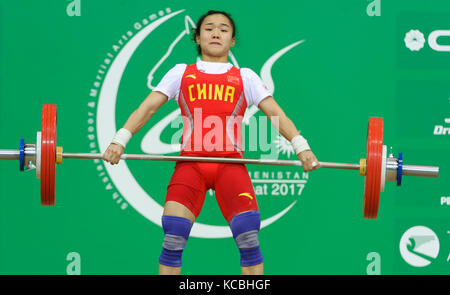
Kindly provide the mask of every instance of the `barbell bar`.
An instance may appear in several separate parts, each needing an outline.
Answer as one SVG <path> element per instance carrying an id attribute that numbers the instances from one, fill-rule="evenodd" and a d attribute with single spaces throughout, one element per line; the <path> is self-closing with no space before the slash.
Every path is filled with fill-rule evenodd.
<path id="1" fill-rule="evenodd" d="M 403 165 L 403 154 L 399 153 L 398 158 L 394 158 L 392 152 L 387 156 L 387 146 L 383 144 L 383 119 L 379 117 L 370 117 L 367 132 L 365 158 L 360 159 L 360 163 L 349 163 L 319 162 L 322 168 L 358 170 L 360 175 L 364 177 L 363 202 L 363 218 L 377 219 L 379 204 L 380 192 L 384 191 L 386 181 L 396 181 L 399 187 L 403 176 L 438 177 L 439 171 L 439 166 Z M 62 164 L 64 158 L 69 159 L 102 159 L 102 153 L 64 153 L 63 148 L 56 145 L 57 118 L 56 105 L 44 104 L 42 114 L 42 130 L 37 133 L 36 144 L 26 144 L 23 138 L 20 139 L 20 145 L 18 150 L 12 149 L 0 149 L 0 160 L 19 160 L 20 171 L 36 170 L 36 177 L 41 180 L 41 205 L 46 206 L 54 206 L 56 191 L 56 164 Z M 178 161 L 205 162 L 252 164 L 261 165 L 293 166 L 301 167 L 302 163 L 297 160 L 255 159 L 208 157 L 196 157 L 138 154 L 122 154 L 120 158 L 124 160 Z"/>

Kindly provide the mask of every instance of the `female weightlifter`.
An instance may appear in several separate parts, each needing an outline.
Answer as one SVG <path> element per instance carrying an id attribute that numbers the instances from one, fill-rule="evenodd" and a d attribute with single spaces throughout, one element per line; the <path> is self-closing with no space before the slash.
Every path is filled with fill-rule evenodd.
<path id="1" fill-rule="evenodd" d="M 180 156 L 222 157 L 243 158 L 242 143 L 242 121 L 246 108 L 251 105 L 255 105 L 273 122 L 277 118 L 279 124 L 273 124 L 280 134 L 290 141 L 305 171 L 311 171 L 320 167 L 319 162 L 311 150 L 307 142 L 299 133 L 292 121 L 288 118 L 259 78 L 253 71 L 247 68 L 238 69 L 228 62 L 229 49 L 235 45 L 236 26 L 229 13 L 211 10 L 199 19 L 193 35 L 201 59 L 191 65 L 177 64 L 167 73 L 156 87 L 136 110 L 132 113 L 123 127 L 118 131 L 102 158 L 113 165 L 118 163 L 127 143 L 134 134 L 139 131 L 158 109 L 171 98 L 177 100 L 183 119 L 183 131 Z M 244 164 L 188 162 L 176 162 L 174 172 L 168 185 L 162 220 L 164 239 L 159 260 L 159 274 L 180 274 L 182 253 L 187 241 L 193 224 L 200 213 L 207 190 L 214 189 L 218 204 L 223 215 L 228 223 L 240 253 L 241 274 L 263 274 L 263 258 L 259 245 L 258 235 L 260 227 L 260 216 L 252 184 L 246 168 Z M 214 140 L 210 137 L 213 129 Z"/>

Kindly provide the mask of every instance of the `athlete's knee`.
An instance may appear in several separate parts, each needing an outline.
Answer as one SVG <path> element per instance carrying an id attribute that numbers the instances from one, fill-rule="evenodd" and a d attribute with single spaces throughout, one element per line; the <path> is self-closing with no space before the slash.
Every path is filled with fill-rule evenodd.
<path id="1" fill-rule="evenodd" d="M 162 215 L 162 225 L 164 232 L 164 239 L 162 252 L 159 259 L 159 263 L 168 266 L 177 267 L 181 266 L 181 261 L 182 253 L 184 249 L 190 233 L 193 223 L 189 219 L 181 217 L 174 216 L 170 216 Z"/>
<path id="2" fill-rule="evenodd" d="M 258 235 L 260 228 L 260 215 L 258 211 L 247 211 L 249 212 L 242 213 L 235 216 L 230 220 L 230 226 L 232 233 L 240 252 L 241 256 L 241 266 L 250 266 L 259 264 L 263 262 L 263 257 L 260 249 Z"/>

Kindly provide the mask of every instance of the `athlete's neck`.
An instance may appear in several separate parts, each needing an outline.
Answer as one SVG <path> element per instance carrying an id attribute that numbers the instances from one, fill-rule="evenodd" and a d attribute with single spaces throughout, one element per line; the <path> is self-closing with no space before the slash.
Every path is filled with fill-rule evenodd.
<path id="1" fill-rule="evenodd" d="M 228 63 L 228 61 L 227 56 L 223 56 L 219 57 L 209 56 L 203 55 L 201 59 L 202 61 L 209 62 L 227 63 Z"/>

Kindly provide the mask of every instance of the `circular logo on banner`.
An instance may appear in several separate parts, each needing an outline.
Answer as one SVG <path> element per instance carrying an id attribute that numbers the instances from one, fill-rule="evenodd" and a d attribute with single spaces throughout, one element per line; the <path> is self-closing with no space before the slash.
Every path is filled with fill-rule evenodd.
<path id="1" fill-rule="evenodd" d="M 410 265 L 416 267 L 424 267 L 430 264 L 435 260 L 438 255 L 439 251 L 439 241 L 437 235 L 430 229 L 424 226 L 416 226 L 409 229 L 405 232 L 401 238 L 400 243 L 400 252 L 403 259 Z"/>
<path id="2" fill-rule="evenodd" d="M 405 45 L 412 51 L 418 51 L 424 47 L 425 39 L 423 33 L 418 30 L 409 30 L 411 31 L 407 32 L 404 38 Z"/>
<path id="3" fill-rule="evenodd" d="M 179 63 L 195 63 L 197 58 L 190 30 L 195 27 L 195 23 L 185 10 L 172 11 L 169 7 L 151 15 L 137 22 L 115 43 L 98 71 L 97 79 L 90 93 L 88 128 L 91 152 L 104 153 L 118 129 L 123 125 L 128 117 L 154 88 L 168 69 Z M 97 159 L 96 166 L 100 178 L 105 184 L 106 190 L 110 191 L 114 200 L 124 209 L 130 204 L 133 208 L 150 221 L 160 226 L 167 185 L 173 172 L 174 162 L 122 161 L 113 166 Z M 256 194 L 261 211 L 261 229 L 278 220 L 295 205 L 307 182 L 308 174 L 297 167 L 253 167 L 247 166 Z M 180 111 L 175 101 L 169 101 L 165 106 L 161 107 L 148 124 L 137 133 L 128 144 L 125 153 L 168 154 L 180 154 L 180 143 L 172 141 L 174 137 L 181 138 L 182 124 Z M 297 158 L 288 141 L 273 132 L 270 121 L 259 110 L 256 106 L 251 106 L 246 111 L 243 123 L 244 138 L 259 134 L 258 142 L 249 142 L 243 151 L 252 158 Z M 201 213 L 202 220 L 196 221 L 191 231 L 192 236 L 204 238 L 223 238 L 232 236 L 229 226 L 222 226 L 216 217 Z M 287 43 L 275 52 L 267 52 L 265 60 L 260 69 L 260 77 L 268 89 L 275 93 L 275 86 L 271 73 L 272 66 L 289 51 L 305 41 L 299 40 L 293 43 Z M 215 201 L 214 192 L 209 190 L 205 203 Z M 239 67 L 236 57 L 230 52 L 229 59 L 234 66 Z M 290 79 L 287 72 L 283 79 Z M 259 135 L 270 133 L 267 138 Z M 252 150 L 255 145 L 260 148 Z"/>

